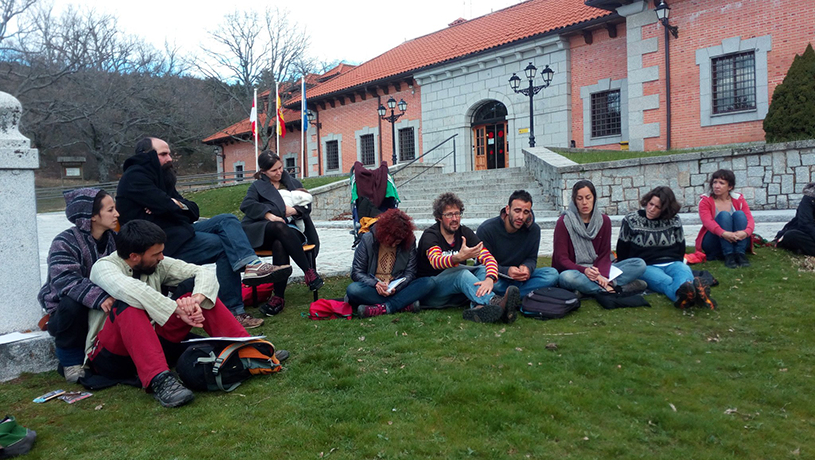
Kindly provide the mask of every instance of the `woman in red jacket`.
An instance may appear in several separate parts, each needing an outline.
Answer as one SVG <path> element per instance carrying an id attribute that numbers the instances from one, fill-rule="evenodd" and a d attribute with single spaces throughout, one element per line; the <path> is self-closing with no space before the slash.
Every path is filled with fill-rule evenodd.
<path id="1" fill-rule="evenodd" d="M 696 239 L 696 250 L 704 252 L 708 260 L 724 259 L 727 268 L 749 267 L 750 265 L 745 255 L 755 224 L 748 205 L 743 196 L 733 191 L 735 184 L 735 176 L 732 170 L 720 169 L 712 174 L 710 181 L 710 193 L 701 196 L 699 204 L 699 214 L 703 225 Z"/>

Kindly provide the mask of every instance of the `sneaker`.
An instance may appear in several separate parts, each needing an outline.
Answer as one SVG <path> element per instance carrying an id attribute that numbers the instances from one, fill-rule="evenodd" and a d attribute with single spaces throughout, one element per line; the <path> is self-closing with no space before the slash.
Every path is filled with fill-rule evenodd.
<path id="1" fill-rule="evenodd" d="M 386 305 L 379 304 L 375 305 L 360 305 L 357 310 L 360 317 L 365 318 L 383 315 L 387 314 L 387 310 L 385 306 Z"/>
<path id="2" fill-rule="evenodd" d="M 193 392 L 182 385 L 177 376 L 169 371 L 163 371 L 152 379 L 150 386 L 154 396 L 162 406 L 167 408 L 178 407 L 191 402 L 194 398 Z"/>
<path id="3" fill-rule="evenodd" d="M 246 266 L 243 279 L 243 283 L 250 287 L 262 284 L 286 281 L 292 273 L 292 269 L 290 265 L 282 265 L 278 266 L 267 263 L 262 263 L 258 264 L 251 264 Z"/>
<path id="4" fill-rule="evenodd" d="M 323 279 L 317 274 L 316 269 L 310 268 L 304 272 L 304 280 L 310 291 L 315 291 L 322 287 L 324 283 Z"/>
<path id="5" fill-rule="evenodd" d="M 272 296 L 270 300 L 265 304 L 260 306 L 259 311 L 267 316 L 273 316 L 278 314 L 282 312 L 285 306 L 285 301 L 282 297 L 276 296 Z"/>
<path id="6" fill-rule="evenodd" d="M 85 373 L 85 368 L 81 365 L 74 365 L 63 368 L 64 375 L 66 382 L 71 383 L 77 383 L 80 378 L 84 377 Z"/>
<path id="7" fill-rule="evenodd" d="M 677 289 L 676 294 L 677 299 L 674 303 L 674 306 L 680 309 L 686 309 L 695 305 L 696 299 L 696 290 L 693 283 L 689 281 L 684 283 Z"/>
<path id="8" fill-rule="evenodd" d="M 725 266 L 728 268 L 734 269 L 739 267 L 739 265 L 736 258 L 736 254 L 728 254 L 724 256 L 725 264 Z"/>
<path id="9" fill-rule="evenodd" d="M 693 282 L 693 285 L 696 292 L 696 305 L 701 307 L 708 308 L 712 310 L 716 310 L 717 304 L 710 296 L 710 287 L 704 284 L 700 278 L 696 277 Z"/>
<path id="10" fill-rule="evenodd" d="M 251 314 L 247 313 L 243 313 L 235 316 L 235 318 L 245 329 L 249 329 L 256 328 L 262 325 L 264 321 L 262 319 L 254 318 Z"/>
<path id="11" fill-rule="evenodd" d="M 648 285 L 644 280 L 637 279 L 616 288 L 617 291 L 621 293 L 628 294 L 643 293 L 647 289 Z"/>
<path id="12" fill-rule="evenodd" d="M 736 253 L 736 262 L 738 263 L 739 267 L 746 268 L 751 266 L 751 265 L 747 259 L 746 255 L 742 253 L 738 253 L 737 255 Z"/>
<path id="13" fill-rule="evenodd" d="M 284 362 L 285 361 L 289 358 L 290 354 L 287 350 L 286 350 L 280 349 L 282 350 L 276 350 L 275 354 L 275 358 L 277 358 L 280 363 Z"/>
<path id="14" fill-rule="evenodd" d="M 501 317 L 501 320 L 506 323 L 512 323 L 518 318 L 518 310 L 521 303 L 521 299 L 519 289 L 515 286 L 509 286 L 506 291 L 503 297 L 494 296 L 490 302 L 494 302 L 498 305 L 503 307 L 503 313 Z"/>
<path id="15" fill-rule="evenodd" d="M 402 309 L 401 312 L 413 313 L 416 314 L 420 312 L 421 311 L 421 307 L 420 306 L 419 301 L 415 301 Z"/>

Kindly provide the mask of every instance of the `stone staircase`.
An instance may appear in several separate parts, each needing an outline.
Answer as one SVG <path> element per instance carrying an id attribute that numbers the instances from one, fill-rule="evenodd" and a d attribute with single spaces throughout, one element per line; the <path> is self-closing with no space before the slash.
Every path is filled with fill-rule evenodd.
<path id="1" fill-rule="evenodd" d="M 443 173 L 431 170 L 411 180 L 398 173 L 395 177 L 401 201 L 399 208 L 416 219 L 432 219 L 432 204 L 434 199 L 444 192 L 455 192 L 463 201 L 465 209 L 464 218 L 482 220 L 496 216 L 502 207 L 506 206 L 509 196 L 516 190 L 523 189 L 531 194 L 536 218 L 555 217 L 560 214 L 544 199 L 542 187 L 524 167 L 452 173 Z"/>

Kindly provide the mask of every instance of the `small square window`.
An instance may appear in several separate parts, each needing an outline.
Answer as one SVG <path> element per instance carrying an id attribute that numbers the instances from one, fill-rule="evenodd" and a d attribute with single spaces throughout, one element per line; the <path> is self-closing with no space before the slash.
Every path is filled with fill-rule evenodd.
<path id="1" fill-rule="evenodd" d="M 326 160 L 327 164 L 326 166 L 328 170 L 339 170 L 339 145 L 337 140 L 326 141 Z"/>
<path id="2" fill-rule="evenodd" d="M 592 138 L 598 137 L 615 136 L 621 135 L 621 107 L 620 90 L 607 91 L 591 94 L 591 128 Z"/>
<path id="3" fill-rule="evenodd" d="M 712 101 L 714 114 L 723 114 L 756 109 L 756 88 L 755 51 L 728 55 L 712 59 Z"/>

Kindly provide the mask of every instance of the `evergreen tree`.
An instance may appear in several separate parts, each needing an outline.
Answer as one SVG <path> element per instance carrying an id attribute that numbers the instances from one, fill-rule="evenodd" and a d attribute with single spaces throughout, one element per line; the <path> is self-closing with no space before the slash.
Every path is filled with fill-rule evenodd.
<path id="1" fill-rule="evenodd" d="M 802 55 L 796 55 L 783 82 L 776 87 L 768 113 L 764 121 L 765 138 L 767 142 L 783 142 L 808 139 L 815 139 L 815 51 L 810 43 Z"/>

